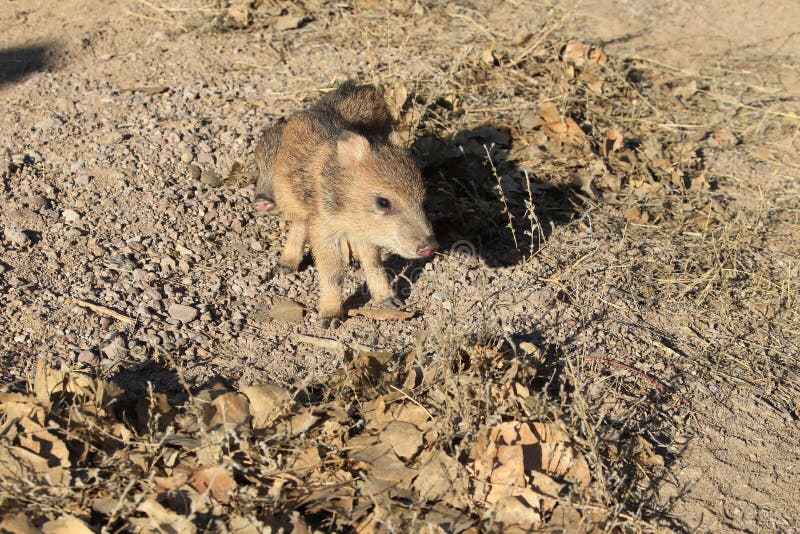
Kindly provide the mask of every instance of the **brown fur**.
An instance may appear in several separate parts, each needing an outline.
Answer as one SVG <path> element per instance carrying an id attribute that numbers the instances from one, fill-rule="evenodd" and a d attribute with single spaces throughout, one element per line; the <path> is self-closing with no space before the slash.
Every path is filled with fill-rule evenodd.
<path id="1" fill-rule="evenodd" d="M 279 264 L 288 269 L 296 269 L 302 260 L 304 244 L 309 241 L 318 271 L 321 289 L 319 311 L 324 323 L 342 315 L 341 283 L 345 262 L 342 247 L 348 243 L 361 262 L 373 300 L 384 303 L 394 297 L 381 261 L 380 248 L 408 258 L 417 258 L 431 253 L 437 246 L 430 225 L 423 211 L 424 187 L 421 176 L 406 150 L 390 142 L 394 123 L 381 90 L 348 82 L 322 99 L 313 108 L 295 114 L 276 130 L 271 130 L 259 151 L 260 182 L 263 189 L 270 187 L 276 204 L 290 222 L 289 234 Z M 381 198 L 388 200 L 389 208 L 383 207 Z M 277 145 L 274 153 L 268 149 Z"/>

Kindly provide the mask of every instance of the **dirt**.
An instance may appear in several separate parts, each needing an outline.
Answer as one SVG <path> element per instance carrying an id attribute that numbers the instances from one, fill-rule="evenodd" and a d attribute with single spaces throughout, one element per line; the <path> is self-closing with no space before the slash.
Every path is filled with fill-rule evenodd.
<path id="1" fill-rule="evenodd" d="M 800 525 L 796 496 L 800 483 L 798 261 L 800 257 L 798 125 L 800 71 L 790 58 L 800 53 L 800 6 L 787 1 L 779 8 L 759 2 L 615 2 L 592 0 L 569 6 L 510 1 L 486 11 L 466 2 L 446 18 L 435 2 L 386 14 L 380 6 L 324 7 L 286 30 L 256 22 L 239 30 L 213 20 L 195 4 L 82 1 L 0 1 L 0 168 L 2 175 L 0 287 L 2 380 L 9 385 L 29 380 L 39 359 L 111 378 L 133 391 L 174 387 L 178 379 L 164 361 L 171 359 L 194 388 L 220 377 L 239 386 L 271 380 L 286 384 L 324 379 L 341 365 L 341 353 L 324 348 L 330 339 L 348 347 L 396 353 L 436 351 L 481 341 L 515 353 L 534 345 L 543 371 L 570 374 L 541 389 L 568 405 L 587 405 L 586 425 L 609 428 L 597 435 L 610 444 L 618 436 L 640 432 L 666 460 L 666 468 L 648 481 L 631 487 L 621 474 L 607 483 L 627 510 L 642 503 L 642 519 L 676 531 L 790 531 Z M 511 40 L 523 30 L 537 31 L 558 6 L 560 38 L 601 45 L 610 58 L 643 58 L 671 77 L 699 80 L 700 91 L 723 97 L 716 112 L 685 128 L 698 144 L 708 128 L 729 127 L 737 140 L 702 148 L 703 171 L 714 183 L 710 190 L 689 190 L 684 198 L 704 201 L 693 229 L 670 217 L 637 220 L 625 195 L 577 196 L 544 186 L 537 190 L 545 236 L 532 255 L 474 227 L 503 223 L 502 204 L 493 204 L 495 218 L 461 221 L 445 210 L 456 203 L 431 191 L 444 250 L 430 263 L 387 260 L 412 318 L 397 322 L 351 316 L 334 332 L 317 326 L 315 268 L 310 261 L 299 273 L 272 276 L 286 228 L 281 218 L 259 215 L 250 205 L 253 188 L 246 175 L 259 129 L 302 106 L 346 76 L 408 88 L 425 97 L 464 101 L 458 120 L 434 114 L 427 118 L 447 144 L 478 125 L 516 122 L 525 103 L 490 101 L 482 112 L 451 81 L 458 57 L 481 53 L 470 39 Z M 307 309 L 300 322 L 276 320 L 271 310 L 289 298 Z M 360 274 L 354 267 L 345 281 L 350 308 L 365 304 Z M 656 198 L 636 207 L 655 214 L 686 201 Z M 765 105 L 751 94 L 775 97 Z"/>

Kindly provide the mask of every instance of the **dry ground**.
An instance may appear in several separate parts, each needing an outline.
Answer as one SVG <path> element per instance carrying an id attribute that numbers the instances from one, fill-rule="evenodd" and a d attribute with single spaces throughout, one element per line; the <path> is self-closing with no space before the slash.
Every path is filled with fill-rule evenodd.
<path id="1" fill-rule="evenodd" d="M 465 377 L 474 372 L 474 346 L 510 359 L 531 371 L 510 377 L 525 383 L 538 408 L 509 408 L 510 400 L 479 397 L 486 413 L 463 412 L 474 433 L 521 415 L 564 422 L 592 468 L 594 494 L 582 501 L 600 529 L 696 531 L 790 531 L 800 523 L 796 489 L 800 486 L 800 317 L 797 310 L 800 232 L 799 5 L 783 1 L 780 9 L 757 2 L 615 2 L 592 0 L 577 4 L 517 1 L 490 5 L 481 2 L 309 3 L 250 2 L 244 11 L 200 2 L 0 1 L 0 157 L 1 183 L 0 346 L 4 392 L 24 392 L 40 361 L 116 382 L 133 395 L 183 392 L 181 381 L 194 393 L 221 379 L 232 389 L 268 382 L 360 393 L 335 378 L 346 353 L 371 350 L 394 355 L 414 354 L 429 376 L 442 378 L 438 363 L 466 358 Z M 249 164 L 258 130 L 312 100 L 344 76 L 385 84 L 396 99 L 410 144 L 430 180 L 431 214 L 445 250 L 428 264 L 412 265 L 388 259 L 408 309 L 421 311 L 403 323 L 353 317 L 332 333 L 316 327 L 314 265 L 294 275 L 272 277 L 285 227 L 280 219 L 256 215 L 250 207 Z M 14 484 L 0 487 L 0 508 L 33 510 L 36 525 L 60 515 L 47 497 L 25 499 Z M 287 297 L 308 309 L 301 323 L 275 321 L 269 311 Z M 63 510 L 97 527 L 109 516 L 72 501 Z M 602 46 L 609 61 L 566 53 L 571 41 Z M 207 529 L 227 523 L 231 511 L 217 509 L 193 520 Z M 356 270 L 347 280 L 351 306 L 364 304 Z M 151 512 L 115 510 L 116 529 Z M 433 411 L 438 397 L 423 387 L 416 401 Z M 132 491 L 142 499 L 154 488 L 136 481 Z M 465 515 L 474 522 L 483 516 L 479 506 Z M 105 488 L 117 499 L 124 488 Z M 247 513 L 273 513 L 267 505 Z"/>

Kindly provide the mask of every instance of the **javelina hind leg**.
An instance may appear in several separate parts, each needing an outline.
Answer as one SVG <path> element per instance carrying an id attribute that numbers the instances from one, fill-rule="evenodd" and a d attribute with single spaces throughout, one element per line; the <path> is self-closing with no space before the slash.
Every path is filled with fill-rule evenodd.
<path id="1" fill-rule="evenodd" d="M 381 255 L 378 248 L 368 243 L 362 242 L 353 243 L 355 251 L 360 259 L 361 265 L 364 271 L 367 284 L 372 298 L 372 302 L 384 306 L 390 306 L 395 307 L 397 303 L 394 298 L 394 294 L 384 267 L 381 260 Z"/>
<path id="2" fill-rule="evenodd" d="M 286 242 L 280 259 L 279 264 L 283 271 L 293 271 L 298 269 L 302 261 L 304 253 L 304 247 L 308 234 L 307 222 L 303 221 L 292 221 L 290 225 Z"/>
<path id="3" fill-rule="evenodd" d="M 334 236 L 317 228 L 312 228 L 310 236 L 311 247 L 317 269 L 320 287 L 319 309 L 320 323 L 323 328 L 337 327 L 343 314 L 342 303 L 342 287 L 344 267 L 344 261 L 342 257 L 340 243 Z"/>

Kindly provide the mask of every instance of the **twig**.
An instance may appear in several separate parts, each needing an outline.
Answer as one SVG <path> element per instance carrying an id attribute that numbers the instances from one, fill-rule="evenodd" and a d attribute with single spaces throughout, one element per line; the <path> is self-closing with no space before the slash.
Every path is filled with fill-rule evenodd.
<path id="1" fill-rule="evenodd" d="M 683 404 L 690 405 L 690 402 L 682 395 L 674 391 L 668 386 L 657 378 L 653 377 L 648 374 L 633 367 L 613 359 L 588 355 L 584 358 L 604 363 L 626 370 L 632 373 L 636 376 L 650 383 L 661 392 L 672 395 Z"/>
<path id="2" fill-rule="evenodd" d="M 101 314 L 112 317 L 126 324 L 134 325 L 137 321 L 129 317 L 104 306 L 95 304 L 73 297 L 72 301 L 80 307 L 86 308 Z"/>

